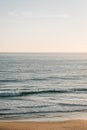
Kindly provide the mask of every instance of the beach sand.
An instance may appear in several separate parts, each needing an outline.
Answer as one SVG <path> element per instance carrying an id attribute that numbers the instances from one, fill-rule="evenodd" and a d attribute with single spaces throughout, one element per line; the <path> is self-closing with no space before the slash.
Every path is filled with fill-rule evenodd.
<path id="1" fill-rule="evenodd" d="M 87 130 L 87 120 L 72 120 L 74 121 L 70 121 L 58 122 L 0 122 L 0 130 Z"/>

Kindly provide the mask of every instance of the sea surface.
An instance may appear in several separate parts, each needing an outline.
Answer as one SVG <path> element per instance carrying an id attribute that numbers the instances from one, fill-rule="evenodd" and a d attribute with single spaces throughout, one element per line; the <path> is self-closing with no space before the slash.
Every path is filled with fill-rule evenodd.
<path id="1" fill-rule="evenodd" d="M 55 54 L 47 53 L 49 54 L 43 53 L 0 53 L 0 120 L 9 120 L 11 119 L 20 120 L 24 119 L 31 120 L 35 119 L 40 121 L 46 119 L 44 120 L 48 119 L 48 121 L 52 119 L 57 119 L 61 120 L 62 119 L 81 118 L 86 118 L 87 120 L 87 54 L 61 54 L 53 53 Z"/>

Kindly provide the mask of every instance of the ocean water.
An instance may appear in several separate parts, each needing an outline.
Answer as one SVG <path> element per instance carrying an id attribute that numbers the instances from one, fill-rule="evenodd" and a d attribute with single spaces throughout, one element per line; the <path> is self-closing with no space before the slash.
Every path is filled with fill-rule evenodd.
<path id="1" fill-rule="evenodd" d="M 5 120 L 14 119 L 18 120 L 25 119 L 31 120 L 36 119 L 40 120 L 43 119 L 54 119 L 61 118 L 65 119 L 67 116 L 70 120 L 71 116 L 75 118 L 75 116 L 80 119 L 81 115 L 85 115 L 85 118 L 87 118 L 87 64 L 87 54 L 44 54 L 36 53 L 38 54 L 28 53 L 0 53 L 0 120 L 7 119 Z"/>

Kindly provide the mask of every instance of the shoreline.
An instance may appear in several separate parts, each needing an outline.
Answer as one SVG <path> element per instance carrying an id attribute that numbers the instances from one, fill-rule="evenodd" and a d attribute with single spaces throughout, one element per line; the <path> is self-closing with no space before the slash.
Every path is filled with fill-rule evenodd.
<path id="1" fill-rule="evenodd" d="M 15 121 L 20 122 L 61 122 L 73 120 L 87 120 L 87 111 L 83 112 L 78 112 L 72 113 L 74 112 L 70 113 L 60 113 L 59 115 L 59 113 L 55 115 L 54 114 L 47 116 L 36 116 L 32 117 L 26 116 L 25 117 L 21 116 L 8 117 L 2 118 L 1 117 L 0 122 L 17 122 Z"/>
<path id="2" fill-rule="evenodd" d="M 8 122 L 7 121 L 1 122 L 0 120 L 0 130 L 87 130 L 87 120 L 68 120 L 70 121 L 66 121 L 58 122 L 60 121 L 50 122 L 36 122 L 32 121 L 34 122 L 26 121 L 25 122 L 23 121 L 24 122 L 20 121 L 21 122 L 16 121 Z"/>

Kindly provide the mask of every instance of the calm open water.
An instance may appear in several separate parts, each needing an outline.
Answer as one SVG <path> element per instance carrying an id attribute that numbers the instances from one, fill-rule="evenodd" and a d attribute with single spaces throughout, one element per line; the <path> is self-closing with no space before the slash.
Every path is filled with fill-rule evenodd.
<path id="1" fill-rule="evenodd" d="M 24 119 L 22 118 L 29 119 L 37 118 L 39 119 L 46 118 L 50 117 L 51 118 L 60 116 L 64 114 L 86 113 L 87 111 L 87 54 L 45 54 L 18 53 L 20 54 L 14 53 L 0 53 L 0 118 L 1 120 L 6 119 L 10 119 L 14 118 L 19 119 Z"/>

